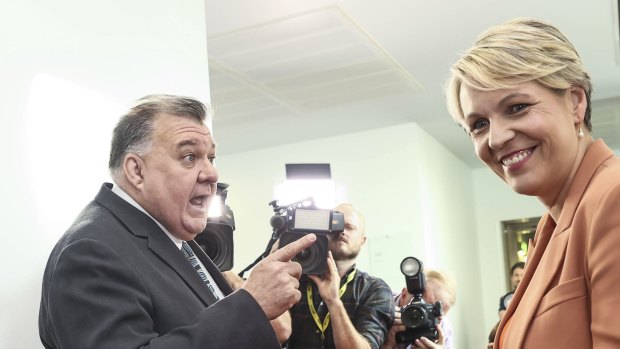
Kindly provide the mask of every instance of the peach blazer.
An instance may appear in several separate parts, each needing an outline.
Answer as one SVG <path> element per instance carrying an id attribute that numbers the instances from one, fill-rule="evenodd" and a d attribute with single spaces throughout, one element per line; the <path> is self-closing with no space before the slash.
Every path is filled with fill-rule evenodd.
<path id="1" fill-rule="evenodd" d="M 604 349 L 620 348 L 620 161 L 601 139 L 589 147 L 573 179 L 559 219 L 557 223 L 547 214 L 540 220 L 534 240 L 531 244 L 523 278 L 499 326 L 494 347 L 502 349 L 543 349 L 566 348 L 585 349 L 589 348 Z"/>

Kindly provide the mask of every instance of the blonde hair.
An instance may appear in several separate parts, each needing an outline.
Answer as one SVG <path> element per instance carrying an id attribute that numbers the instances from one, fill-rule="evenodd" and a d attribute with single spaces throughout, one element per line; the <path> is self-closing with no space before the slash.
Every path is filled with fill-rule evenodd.
<path id="1" fill-rule="evenodd" d="M 559 93 L 564 93 L 570 86 L 577 86 L 584 89 L 587 101 L 584 123 L 591 132 L 591 101 L 592 85 L 589 77 L 575 48 L 557 28 L 547 23 L 532 19 L 519 18 L 491 28 L 482 33 L 476 42 L 451 68 L 451 75 L 445 87 L 448 110 L 452 116 L 460 125 L 464 118 L 460 100 L 461 89 L 464 84 L 476 89 L 484 91 L 513 88 L 521 84 L 532 81 Z"/>
<path id="2" fill-rule="evenodd" d="M 427 284 L 431 281 L 435 282 L 439 287 L 441 291 L 443 291 L 447 298 L 446 300 L 448 304 L 443 304 L 448 306 L 450 309 L 456 302 L 456 284 L 454 280 L 447 274 L 441 272 L 436 270 L 429 269 L 425 271 L 426 282 Z"/>

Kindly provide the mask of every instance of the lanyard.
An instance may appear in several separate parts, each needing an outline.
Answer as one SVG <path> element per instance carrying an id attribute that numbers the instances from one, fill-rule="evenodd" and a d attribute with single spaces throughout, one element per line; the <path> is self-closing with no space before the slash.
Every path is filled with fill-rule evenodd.
<path id="1" fill-rule="evenodd" d="M 322 324 L 320 320 L 313 303 L 312 292 L 312 287 L 310 281 L 307 285 L 307 299 L 310 311 L 315 323 L 321 332 L 321 338 L 324 339 L 324 333 L 329 325 L 330 317 L 329 311 L 323 320 Z M 346 290 L 348 284 L 352 281 L 356 273 L 355 268 L 349 275 L 345 283 L 340 287 L 339 292 L 339 297 L 342 297 Z"/>

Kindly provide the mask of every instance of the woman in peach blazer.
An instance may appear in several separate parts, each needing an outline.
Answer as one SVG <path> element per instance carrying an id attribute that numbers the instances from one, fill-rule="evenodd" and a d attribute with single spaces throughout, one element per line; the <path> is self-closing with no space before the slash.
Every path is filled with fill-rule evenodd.
<path id="1" fill-rule="evenodd" d="M 487 30 L 478 40 L 454 65 L 446 90 L 450 112 L 471 136 L 478 157 L 517 193 L 538 197 L 548 209 L 539 224 L 526 264 L 524 276 L 499 326 L 493 347 L 497 349 L 620 348 L 620 218 L 620 161 L 601 139 L 596 141 L 591 136 L 591 82 L 574 47 L 558 29 L 544 22 L 528 19 L 516 19 Z"/>

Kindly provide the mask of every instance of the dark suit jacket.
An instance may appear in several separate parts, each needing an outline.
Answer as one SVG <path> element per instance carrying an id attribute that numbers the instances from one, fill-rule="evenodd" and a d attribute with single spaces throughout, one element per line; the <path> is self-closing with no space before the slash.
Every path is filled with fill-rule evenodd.
<path id="1" fill-rule="evenodd" d="M 514 349 L 518 348 L 537 349 L 571 348 L 582 349 L 594 348 L 599 349 L 620 348 L 620 249 L 620 161 L 600 139 L 589 147 L 573 179 L 557 223 L 547 214 L 541 219 L 532 245 L 528 254 L 524 275 L 500 324 L 495 341 L 495 349 Z M 499 346 L 500 334 L 503 346 Z"/>
<path id="2" fill-rule="evenodd" d="M 220 288 L 228 296 L 214 304 L 208 289 L 179 249 L 151 218 L 112 192 L 110 184 L 104 184 L 93 202 L 86 207 L 53 249 L 44 274 L 39 320 L 40 337 L 45 348 L 81 349 L 156 348 L 186 349 L 191 348 L 281 348 L 265 314 L 251 295 L 242 289 L 234 293 L 217 268 L 194 242 L 190 244 Z"/>

